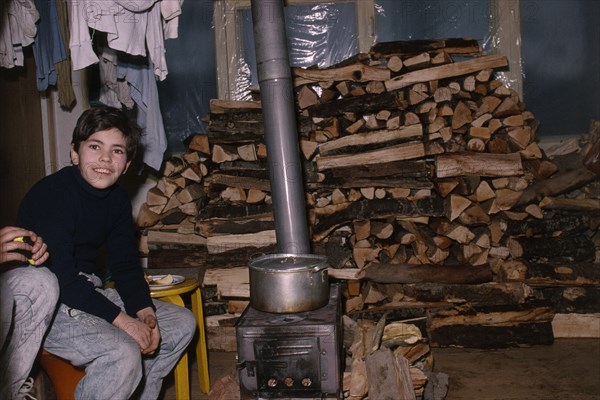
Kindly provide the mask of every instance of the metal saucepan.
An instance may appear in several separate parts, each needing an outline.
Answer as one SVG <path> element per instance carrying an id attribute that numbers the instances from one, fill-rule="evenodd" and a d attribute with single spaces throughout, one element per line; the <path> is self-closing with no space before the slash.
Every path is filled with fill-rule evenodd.
<path id="1" fill-rule="evenodd" d="M 274 313 L 293 313 L 313 310 L 325 306 L 329 299 L 329 288 L 326 257 L 318 255 L 306 254 L 283 254 L 268 254 L 250 260 L 249 265 L 250 291 L 250 304 L 257 310 Z"/>

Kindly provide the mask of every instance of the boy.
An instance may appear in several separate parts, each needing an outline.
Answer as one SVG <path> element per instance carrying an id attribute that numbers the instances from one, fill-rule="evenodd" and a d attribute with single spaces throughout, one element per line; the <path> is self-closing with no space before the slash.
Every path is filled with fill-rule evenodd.
<path id="1" fill-rule="evenodd" d="M 33 232 L 21 228 L 8 226 L 0 229 L 0 399 L 15 399 L 26 398 L 33 385 L 33 379 L 28 377 L 41 345 L 45 333 L 50 323 L 55 310 L 58 298 L 58 283 L 56 277 L 46 268 L 41 266 L 48 258 L 47 246 L 40 237 Z M 28 238 L 31 243 L 15 241 L 18 237 Z M 19 252 L 26 251 L 27 257 Z"/>
<path id="2" fill-rule="evenodd" d="M 124 189 L 116 185 L 118 178 L 126 172 L 133 158 L 140 139 L 140 128 L 120 110 L 104 106 L 87 110 L 79 118 L 73 133 L 70 156 L 73 166 L 64 168 L 35 184 L 21 203 L 18 221 L 22 226 L 40 233 L 46 240 L 50 254 L 49 269 L 57 275 L 60 288 L 60 306 L 44 343 L 45 350 L 70 361 L 73 365 L 85 367 L 86 376 L 77 384 L 76 399 L 129 399 L 143 378 L 143 384 L 136 393 L 143 399 L 156 399 L 159 395 L 163 378 L 170 372 L 193 337 L 196 323 L 192 313 L 184 308 L 151 299 L 137 252 L 130 200 Z M 98 263 L 102 249 L 106 251 L 107 266 L 115 285 L 115 289 L 102 289 Z"/>

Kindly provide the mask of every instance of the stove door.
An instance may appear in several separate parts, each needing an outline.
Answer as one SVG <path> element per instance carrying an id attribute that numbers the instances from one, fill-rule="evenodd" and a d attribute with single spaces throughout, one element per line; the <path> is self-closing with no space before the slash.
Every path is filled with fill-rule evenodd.
<path id="1" fill-rule="evenodd" d="M 254 342 L 254 352 L 256 359 L 256 369 L 258 390 L 261 396 L 267 398 L 296 397 L 305 397 L 320 396 L 321 392 L 320 378 L 321 374 L 320 365 L 320 349 L 318 337 L 266 340 L 258 340 Z"/>

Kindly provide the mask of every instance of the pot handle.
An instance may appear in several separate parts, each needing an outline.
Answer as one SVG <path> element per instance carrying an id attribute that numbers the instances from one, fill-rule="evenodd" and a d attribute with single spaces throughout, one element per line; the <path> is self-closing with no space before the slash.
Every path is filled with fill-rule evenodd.
<path id="1" fill-rule="evenodd" d="M 326 263 L 322 263 L 320 264 L 315 266 L 311 269 L 313 273 L 316 273 L 324 269 L 328 268 L 329 265 Z"/>

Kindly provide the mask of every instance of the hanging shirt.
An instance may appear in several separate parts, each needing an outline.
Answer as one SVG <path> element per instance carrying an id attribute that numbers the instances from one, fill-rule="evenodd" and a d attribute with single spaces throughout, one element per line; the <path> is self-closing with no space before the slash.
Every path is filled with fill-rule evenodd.
<path id="1" fill-rule="evenodd" d="M 163 31 L 164 39 L 174 39 L 178 37 L 178 25 L 179 17 L 182 12 L 181 6 L 183 5 L 183 0 L 161 0 L 160 4 L 162 19 L 163 17 Z"/>
<path id="2" fill-rule="evenodd" d="M 67 59 L 67 54 L 64 48 L 59 26 L 55 0 L 35 0 L 35 4 L 40 14 L 40 21 L 38 25 L 38 33 L 32 47 L 36 68 L 36 84 L 39 91 L 45 91 L 49 85 L 56 85 L 57 81 L 57 73 L 55 68 L 55 64 Z"/>
<path id="3" fill-rule="evenodd" d="M 0 3 L 0 67 L 11 68 L 24 65 L 23 48 L 32 44 L 37 33 L 37 27 L 36 23 L 40 17 L 39 13 L 32 0 L 2 0 Z"/>
<path id="4" fill-rule="evenodd" d="M 142 140 L 143 156 L 143 162 L 158 171 L 161 167 L 163 159 L 164 153 L 167 147 L 167 143 L 162 116 L 160 111 L 158 91 L 152 64 L 130 63 L 124 62 L 120 60 L 118 64 L 117 73 L 117 78 L 126 80 L 130 85 L 130 93 L 132 98 L 136 104 L 138 109 L 137 120 L 138 124 L 143 130 Z"/>

